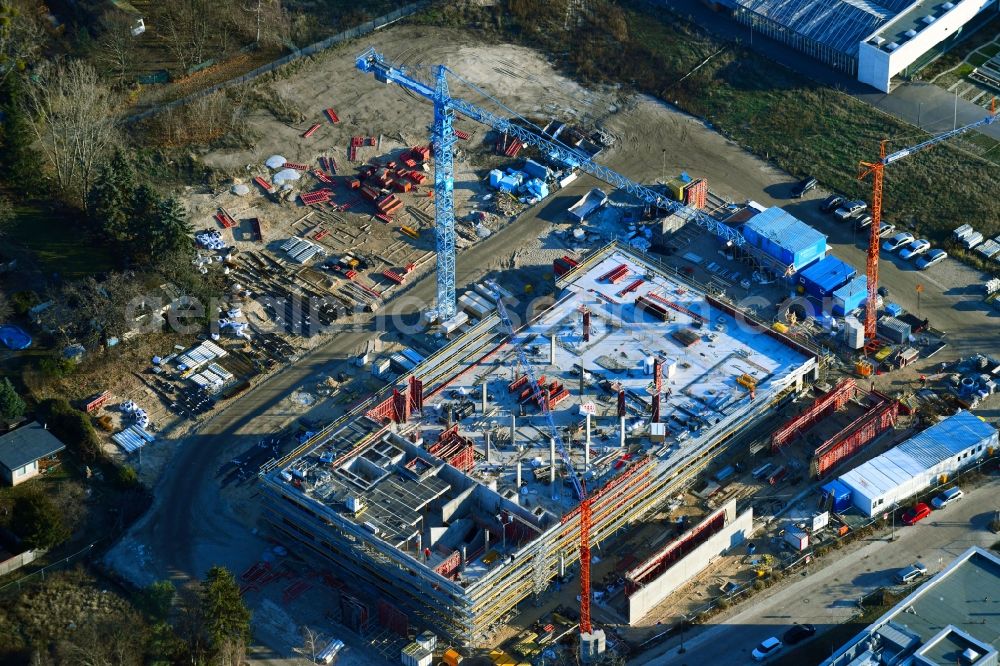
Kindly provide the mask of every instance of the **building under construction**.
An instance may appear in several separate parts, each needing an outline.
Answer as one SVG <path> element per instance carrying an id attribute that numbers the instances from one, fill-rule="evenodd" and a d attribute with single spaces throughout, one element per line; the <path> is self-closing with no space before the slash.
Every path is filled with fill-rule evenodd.
<path id="1" fill-rule="evenodd" d="M 587 487 L 591 501 L 590 544 L 597 545 L 650 515 L 679 487 L 725 451 L 736 431 L 759 423 L 819 369 L 813 349 L 758 322 L 647 257 L 613 242 L 558 276 L 555 302 L 508 337 L 495 311 L 473 321 L 459 337 L 285 457 L 262 471 L 268 518 L 275 527 L 332 561 L 346 583 L 363 591 L 362 614 L 406 635 L 407 629 L 431 629 L 466 647 L 482 644 L 493 629 L 511 618 L 518 603 L 544 591 L 579 558 L 580 522 L 573 474 Z M 537 381 L 538 392 L 518 364 L 515 346 L 521 350 Z M 554 422 L 554 432 L 540 406 L 543 399 Z"/>

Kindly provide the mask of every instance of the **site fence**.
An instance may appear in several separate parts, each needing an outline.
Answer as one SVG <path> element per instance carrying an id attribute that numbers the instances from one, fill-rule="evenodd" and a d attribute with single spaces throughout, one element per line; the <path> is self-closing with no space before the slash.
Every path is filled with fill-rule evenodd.
<path id="1" fill-rule="evenodd" d="M 12 592 L 19 592 L 23 585 L 27 584 L 37 579 L 44 580 L 47 573 L 61 570 L 86 558 L 100 541 L 95 541 L 72 554 L 49 564 L 33 572 L 8 583 L 0 587 L 0 595 Z"/>
<path id="2" fill-rule="evenodd" d="M 261 76 L 302 58 L 317 54 L 338 44 L 361 37 L 425 9 L 432 5 L 437 0 L 422 0 L 402 7 L 379 17 L 302 48 L 242 75 L 214 85 L 176 100 L 162 104 L 133 115 L 126 119 L 126 123 L 134 123 L 166 111 L 180 107 L 198 99 L 206 97 L 226 88 L 247 83 Z"/>

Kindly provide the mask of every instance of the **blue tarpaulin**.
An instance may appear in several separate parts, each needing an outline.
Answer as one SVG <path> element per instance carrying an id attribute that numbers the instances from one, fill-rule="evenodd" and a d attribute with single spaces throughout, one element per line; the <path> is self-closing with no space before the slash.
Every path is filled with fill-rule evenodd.
<path id="1" fill-rule="evenodd" d="M 21 350 L 26 349 L 32 345 L 32 338 L 24 331 L 21 328 L 14 325 L 0 325 L 0 342 L 10 349 L 15 350 Z"/>

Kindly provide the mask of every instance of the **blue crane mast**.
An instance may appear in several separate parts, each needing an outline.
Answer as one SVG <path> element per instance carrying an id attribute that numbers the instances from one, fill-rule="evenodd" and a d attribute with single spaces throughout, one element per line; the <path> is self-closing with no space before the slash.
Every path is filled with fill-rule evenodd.
<path id="1" fill-rule="evenodd" d="M 407 74 L 403 68 L 392 65 L 372 46 L 355 59 L 358 70 L 372 74 L 383 83 L 394 83 L 434 103 L 434 123 L 432 127 L 432 141 L 435 164 L 435 221 L 437 266 L 437 300 L 433 315 L 444 321 L 456 315 L 454 183 L 453 147 L 456 140 L 453 130 L 453 124 L 456 113 L 518 139 L 524 144 L 536 147 L 555 161 L 577 165 L 582 171 L 634 196 L 643 202 L 701 226 L 731 245 L 742 247 L 746 242 L 740 232 L 700 211 L 670 199 L 650 187 L 637 183 L 594 161 L 587 155 L 550 137 L 456 97 L 450 95 L 447 77 L 450 70 L 442 65 L 436 66 L 436 83 L 433 87 Z M 451 72 L 453 76 L 502 107 L 499 101 Z M 519 118 L 526 126 L 532 124 Z"/>

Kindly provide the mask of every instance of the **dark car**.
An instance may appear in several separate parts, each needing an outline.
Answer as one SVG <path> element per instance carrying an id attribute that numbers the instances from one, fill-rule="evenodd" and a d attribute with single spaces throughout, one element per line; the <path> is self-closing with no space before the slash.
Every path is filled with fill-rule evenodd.
<path id="1" fill-rule="evenodd" d="M 812 177 L 807 177 L 796 184 L 793 188 L 791 194 L 792 198 L 800 198 L 810 191 L 818 186 L 818 182 L 816 178 Z"/>
<path id="2" fill-rule="evenodd" d="M 831 213 L 844 204 L 846 200 L 845 197 L 838 195 L 831 195 L 822 202 L 820 206 L 820 210 L 825 213 Z"/>
<path id="3" fill-rule="evenodd" d="M 782 638 L 782 642 L 787 645 L 794 645 L 803 641 L 813 636 L 816 632 L 814 625 L 808 624 L 795 624 L 785 632 Z"/>

